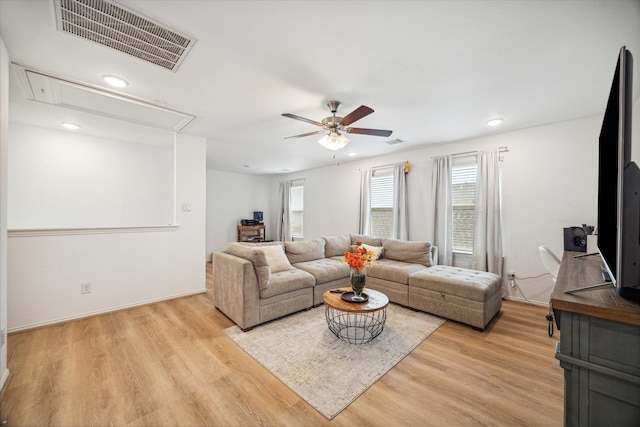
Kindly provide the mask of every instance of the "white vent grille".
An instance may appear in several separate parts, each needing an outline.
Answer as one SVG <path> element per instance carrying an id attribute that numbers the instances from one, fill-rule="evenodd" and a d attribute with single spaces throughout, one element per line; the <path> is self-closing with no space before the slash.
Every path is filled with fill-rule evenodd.
<path id="1" fill-rule="evenodd" d="M 114 49 L 175 72 L 195 41 L 106 0 L 55 0 L 58 30 L 72 34 Z"/>
<path id="2" fill-rule="evenodd" d="M 385 141 L 387 144 L 392 145 L 398 144 L 403 142 L 403 140 L 399 139 L 393 139 L 395 140 L 391 140 Z"/>

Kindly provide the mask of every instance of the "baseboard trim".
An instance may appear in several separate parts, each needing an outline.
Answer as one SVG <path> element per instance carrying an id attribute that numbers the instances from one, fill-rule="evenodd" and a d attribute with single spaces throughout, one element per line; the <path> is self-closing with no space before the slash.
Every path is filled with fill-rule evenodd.
<path id="1" fill-rule="evenodd" d="M 72 321 L 119 311 L 160 302 L 189 296 L 204 293 L 206 293 L 206 287 L 199 290 L 182 293 L 138 302 L 109 308 L 56 319 L 48 321 L 40 322 L 13 328 L 8 328 L 7 332 L 10 334 L 14 333 L 23 332 Z"/>
<path id="2" fill-rule="evenodd" d="M 531 300 L 528 300 L 521 297 L 509 296 L 504 296 L 503 299 L 513 301 L 525 303 L 538 306 L 544 307 L 548 307 L 549 303 L 547 302 L 543 302 Z"/>

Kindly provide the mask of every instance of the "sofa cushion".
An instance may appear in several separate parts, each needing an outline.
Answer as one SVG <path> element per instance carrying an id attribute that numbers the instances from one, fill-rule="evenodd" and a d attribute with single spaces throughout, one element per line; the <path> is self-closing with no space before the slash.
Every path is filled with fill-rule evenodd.
<path id="1" fill-rule="evenodd" d="M 285 242 L 285 251 L 290 263 L 292 264 L 324 258 L 325 256 L 325 241 L 322 239 L 312 239 L 314 240 L 302 241 Z"/>
<path id="2" fill-rule="evenodd" d="M 381 246 L 372 246 L 364 243 L 359 247 L 363 247 L 365 250 L 373 252 L 375 256 L 372 259 L 372 261 L 375 261 L 381 258 L 382 258 L 383 252 L 383 247 Z"/>
<path id="3" fill-rule="evenodd" d="M 420 288 L 482 302 L 488 300 L 495 294 L 501 292 L 501 278 L 497 274 L 468 269 L 441 265 L 437 265 L 430 268 L 425 269 L 417 273 L 410 278 L 410 286 Z"/>
<path id="4" fill-rule="evenodd" d="M 316 281 L 316 285 L 325 283 L 336 280 L 349 278 L 350 274 L 350 268 L 347 264 L 333 258 L 325 258 L 321 259 L 294 264 L 296 269 L 297 268 L 308 272 L 314 276 Z"/>
<path id="5" fill-rule="evenodd" d="M 404 262 L 421 264 L 427 267 L 431 267 L 433 263 L 431 256 L 431 243 L 424 241 L 408 241 L 388 238 L 383 241 L 382 245 L 384 249 L 384 254 L 385 258 Z"/>
<path id="6" fill-rule="evenodd" d="M 279 295 L 306 288 L 312 288 L 315 284 L 315 278 L 307 272 L 295 268 L 293 269 L 272 274 L 268 288 L 259 290 L 261 298 L 268 298 Z"/>
<path id="7" fill-rule="evenodd" d="M 388 258 L 376 262 L 375 264 L 367 269 L 367 276 L 374 277 L 380 279 L 408 285 L 409 283 L 409 277 L 415 273 L 427 269 L 423 264 L 411 263 L 388 259 Z"/>
<path id="8" fill-rule="evenodd" d="M 294 268 L 290 263 L 284 252 L 282 245 L 269 245 L 267 246 L 260 246 L 259 249 L 265 253 L 268 263 L 270 267 L 270 272 L 275 273 L 288 270 Z"/>
<path id="9" fill-rule="evenodd" d="M 382 239 L 378 237 L 364 235 L 356 234 L 351 234 L 351 243 L 354 245 L 359 242 L 373 246 L 382 246 Z"/>
<path id="10" fill-rule="evenodd" d="M 257 279 L 259 287 L 261 291 L 268 288 L 271 276 L 271 270 L 265 253 L 257 247 L 235 242 L 230 242 L 225 251 L 226 253 L 246 259 L 252 262 Z"/>
<path id="11" fill-rule="evenodd" d="M 325 257 L 344 256 L 345 252 L 349 251 L 351 244 L 351 236 L 347 234 L 345 235 L 326 237 L 321 238 L 325 241 Z"/>

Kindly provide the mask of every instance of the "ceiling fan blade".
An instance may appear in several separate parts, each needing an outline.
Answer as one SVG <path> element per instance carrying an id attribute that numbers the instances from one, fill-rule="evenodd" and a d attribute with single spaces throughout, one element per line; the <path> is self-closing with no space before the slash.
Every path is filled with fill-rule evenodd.
<path id="1" fill-rule="evenodd" d="M 346 131 L 348 133 L 368 135 L 388 137 L 392 134 L 391 130 L 370 129 L 362 128 L 347 128 Z"/>
<path id="2" fill-rule="evenodd" d="M 303 117 L 288 113 L 283 113 L 282 116 L 288 117 L 293 119 L 302 121 L 322 127 L 323 125 L 322 123 L 309 119 Z"/>
<path id="3" fill-rule="evenodd" d="M 326 131 L 322 130 L 318 130 L 320 131 L 315 131 L 303 134 L 296 135 L 287 137 L 284 138 L 286 139 L 295 138 L 299 138 L 313 135 L 323 133 Z"/>
<path id="4" fill-rule="evenodd" d="M 339 124 L 343 126 L 347 126 L 352 123 L 374 112 L 374 110 L 369 107 L 362 105 L 344 117 L 340 120 Z"/>

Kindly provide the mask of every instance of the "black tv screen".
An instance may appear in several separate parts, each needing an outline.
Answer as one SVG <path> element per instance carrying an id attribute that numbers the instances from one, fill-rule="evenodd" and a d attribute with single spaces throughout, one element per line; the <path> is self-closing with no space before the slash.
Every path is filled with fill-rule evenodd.
<path id="1" fill-rule="evenodd" d="M 640 173 L 636 164 L 631 161 L 632 83 L 633 57 L 624 46 L 620 51 L 599 138 L 598 197 L 598 248 L 610 279 L 615 285 L 619 294 L 625 298 L 640 299 L 640 209 L 639 205 Z"/>

